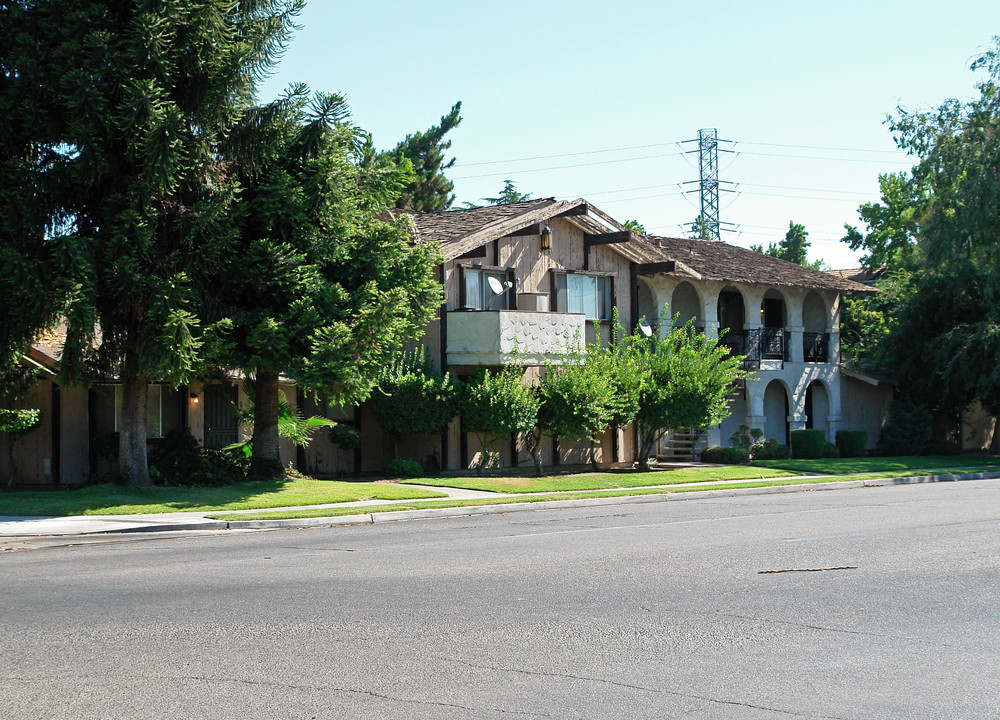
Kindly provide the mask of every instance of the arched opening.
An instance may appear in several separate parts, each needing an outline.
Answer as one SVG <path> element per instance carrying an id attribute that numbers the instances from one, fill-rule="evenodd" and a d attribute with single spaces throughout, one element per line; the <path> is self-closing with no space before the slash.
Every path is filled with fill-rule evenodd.
<path id="1" fill-rule="evenodd" d="M 693 320 L 696 327 L 703 327 L 700 298 L 693 285 L 685 281 L 680 283 L 675 289 L 672 295 L 670 313 L 676 317 L 674 324 L 678 326 L 682 326 L 689 321 Z"/>
<path id="2" fill-rule="evenodd" d="M 765 388 L 764 399 L 764 438 L 773 438 L 784 444 L 789 444 L 788 403 L 788 396 L 784 386 L 779 380 L 774 380 Z"/>
<path id="3" fill-rule="evenodd" d="M 637 279 L 637 312 L 636 323 L 641 318 L 645 317 L 646 321 L 655 329 L 658 327 L 660 310 L 657 306 L 655 293 L 646 280 L 641 277 Z"/>
<path id="4" fill-rule="evenodd" d="M 759 345 L 761 358 L 771 360 L 785 360 L 787 355 L 787 349 L 785 345 L 785 334 L 784 329 L 787 319 L 786 304 L 782 295 L 774 289 L 769 289 L 762 299 L 760 311 L 762 326 Z"/>
<path id="5" fill-rule="evenodd" d="M 823 430 L 827 441 L 830 441 L 829 432 L 829 419 L 830 407 L 829 394 L 825 385 L 820 380 L 814 380 L 808 386 L 806 391 L 805 400 L 806 428 Z"/>
<path id="6" fill-rule="evenodd" d="M 803 302 L 803 353 L 804 361 L 822 363 L 828 362 L 829 335 L 827 331 L 827 311 L 826 306 L 819 294 L 811 290 L 806 296 Z"/>
<path id="7" fill-rule="evenodd" d="M 744 352 L 745 344 L 744 326 L 745 322 L 745 306 L 742 294 L 735 288 L 730 286 L 725 288 L 719 293 L 717 309 L 719 323 L 720 327 L 721 343 L 740 355 Z"/>

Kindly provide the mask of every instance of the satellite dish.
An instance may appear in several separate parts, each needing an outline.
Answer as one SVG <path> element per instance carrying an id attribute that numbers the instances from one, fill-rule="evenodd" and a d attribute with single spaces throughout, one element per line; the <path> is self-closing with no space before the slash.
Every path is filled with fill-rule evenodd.
<path id="1" fill-rule="evenodd" d="M 496 277 L 488 277 L 488 283 L 491 289 L 494 294 L 499 295 L 503 293 L 504 289 L 502 284 Z"/>
<path id="2" fill-rule="evenodd" d="M 501 295 L 512 286 L 510 282 L 501 282 L 498 278 L 490 276 L 492 277 L 488 277 L 488 283 L 492 291 L 496 295 Z"/>
<path id="3" fill-rule="evenodd" d="M 653 332 L 652 328 L 648 322 L 645 317 L 640 319 L 638 325 L 639 329 L 642 334 L 647 337 L 652 337 Z"/>

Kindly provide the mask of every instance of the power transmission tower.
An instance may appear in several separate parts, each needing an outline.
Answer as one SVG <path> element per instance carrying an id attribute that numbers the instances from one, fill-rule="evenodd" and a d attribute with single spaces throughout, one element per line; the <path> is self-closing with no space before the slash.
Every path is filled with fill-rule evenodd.
<path id="1" fill-rule="evenodd" d="M 709 240 L 720 241 L 719 194 L 718 167 L 718 145 L 717 130 L 713 128 L 699 130 L 700 207 L 701 211 L 701 218 Z"/>

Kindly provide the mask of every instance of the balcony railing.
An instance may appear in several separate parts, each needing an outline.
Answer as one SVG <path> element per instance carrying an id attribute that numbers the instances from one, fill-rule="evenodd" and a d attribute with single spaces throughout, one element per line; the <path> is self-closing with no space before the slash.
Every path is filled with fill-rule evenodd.
<path id="1" fill-rule="evenodd" d="M 805 363 L 825 363 L 829 362 L 829 333 L 803 332 L 803 355 Z"/>

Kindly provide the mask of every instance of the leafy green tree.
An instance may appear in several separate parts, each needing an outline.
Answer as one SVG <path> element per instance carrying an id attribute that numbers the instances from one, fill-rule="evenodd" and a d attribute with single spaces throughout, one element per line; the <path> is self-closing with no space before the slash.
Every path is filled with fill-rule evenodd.
<path id="1" fill-rule="evenodd" d="M 594 443 L 598 441 L 614 419 L 616 409 L 615 388 L 610 366 L 598 346 L 581 355 L 571 356 L 563 366 L 548 367 L 537 388 L 540 404 L 537 420 L 537 426 L 555 438 L 564 438 L 590 441 L 591 464 L 596 466 Z"/>
<path id="2" fill-rule="evenodd" d="M 447 373 L 442 374 L 429 367 L 422 348 L 418 353 L 405 353 L 395 362 L 388 367 L 379 380 L 378 388 L 374 394 L 374 410 L 379 426 L 391 435 L 393 442 L 393 459 L 398 459 L 398 439 L 405 435 L 429 435 L 443 431 L 459 412 L 461 385 Z"/>
<path id="3" fill-rule="evenodd" d="M 489 449 L 491 445 L 513 434 L 521 435 L 529 433 L 535 427 L 539 404 L 539 399 L 534 391 L 522 382 L 523 371 L 519 366 L 511 364 L 495 372 L 483 368 L 475 378 L 465 385 L 461 403 L 462 421 L 464 429 L 477 435 L 482 449 L 482 456 L 477 470 L 481 475 L 485 468 L 493 464 L 494 459 Z"/>
<path id="4" fill-rule="evenodd" d="M 0 409 L 0 434 L 8 435 L 9 467 L 8 488 L 12 487 L 15 483 L 17 467 L 15 459 L 15 444 L 20 437 L 35 430 L 40 426 L 42 419 L 40 409 Z"/>
<path id="5" fill-rule="evenodd" d="M 803 225 L 790 221 L 788 230 L 784 238 L 778 243 L 770 243 L 766 250 L 760 245 L 751 245 L 750 249 L 763 254 L 797 264 L 815 269 L 823 269 L 824 265 L 822 260 L 808 261 L 807 256 L 807 251 L 811 243 L 807 240 L 808 234 Z"/>
<path id="6" fill-rule="evenodd" d="M 682 427 L 699 428 L 717 424 L 728 415 L 727 396 L 736 380 L 747 377 L 747 373 L 740 368 L 741 357 L 732 355 L 714 339 L 696 332 L 690 323 L 684 327 L 671 329 L 665 336 L 648 338 L 638 332 L 624 339 L 625 347 L 622 352 L 630 355 L 629 362 L 635 364 L 642 376 L 636 420 L 640 428 L 639 468 L 645 469 L 658 441 L 666 431 Z"/>
<path id="7" fill-rule="evenodd" d="M 706 220 L 703 216 L 699 215 L 692 223 L 689 237 L 692 239 L 705 240 L 707 241 L 713 239 Z"/>
<path id="8" fill-rule="evenodd" d="M 115 374 L 123 385 L 118 472 L 134 488 L 150 485 L 146 454 L 146 401 L 150 378 L 187 382 L 201 366 L 205 327 L 199 322 L 196 276 L 219 266 L 231 250 L 227 211 L 235 189 L 220 153 L 221 141 L 255 91 L 255 83 L 279 55 L 302 3 L 298 1 L 179 0 L 171 3 L 96 3 L 85 0 L 55 0 L 42 3 L 18 3 L 9 17 L 14 24 L 4 46 L 4 78 L 20 78 L 9 101 L 17 107 L 20 128 L 36 121 L 36 130 L 18 135 L 18 150 L 30 147 L 34 157 L 45 157 L 41 170 L 47 192 L 53 187 L 46 233 L 59 250 L 56 268 L 75 288 L 64 304 L 69 331 L 62 358 L 61 379 L 64 384 Z"/>
<path id="9" fill-rule="evenodd" d="M 444 140 L 445 135 L 460 124 L 461 102 L 457 102 L 448 113 L 441 118 L 440 123 L 425 131 L 410 134 L 391 150 L 375 153 L 369 148 L 367 157 L 376 164 L 388 164 L 404 166 L 408 160 L 415 174 L 405 185 L 395 204 L 397 208 L 425 212 L 436 212 L 449 208 L 454 201 L 453 184 L 443 173 L 454 165 L 455 158 L 445 161 L 445 153 L 451 146 L 451 140 Z"/>
<path id="10" fill-rule="evenodd" d="M 624 222 L 624 227 L 632 232 L 641 235 L 646 235 L 646 230 L 643 224 L 636 220 L 631 219 Z"/>
<path id="11" fill-rule="evenodd" d="M 283 369 L 293 374 L 300 388 L 339 405 L 364 401 L 376 385 L 379 369 L 392 358 L 404 341 L 418 336 L 441 301 L 441 287 L 432 277 L 438 258 L 436 247 L 411 244 L 403 219 L 389 219 L 386 212 L 409 177 L 406 170 L 390 164 L 364 163 L 359 151 L 362 133 L 350 123 L 345 101 L 337 95 L 319 94 L 311 99 L 303 86 L 295 86 L 280 101 L 249 111 L 232 137 L 233 175 L 241 188 L 234 215 L 238 234 L 219 274 L 205 277 L 209 292 L 207 307 L 215 310 L 228 329 L 223 357 L 228 364 L 245 369 L 255 378 L 256 396 L 251 477 L 260 478 L 281 477 L 283 470 L 278 453 L 278 377 Z"/>
<path id="12" fill-rule="evenodd" d="M 905 272 L 894 291 L 899 301 L 884 346 L 887 363 L 897 377 L 901 396 L 932 409 L 950 413 L 978 400 L 994 416 L 1000 415 L 1000 241 L 1000 142 L 1000 38 L 994 38 L 994 47 L 971 63 L 973 71 L 984 71 L 987 77 L 978 84 L 979 96 L 967 101 L 949 99 L 935 110 L 924 112 L 901 110 L 888 121 L 898 146 L 919 159 L 909 174 L 881 177 L 883 203 L 862 207 L 861 216 L 868 224 L 868 233 L 850 234 L 848 240 L 855 249 L 868 249 L 867 264 L 886 263 Z"/>

